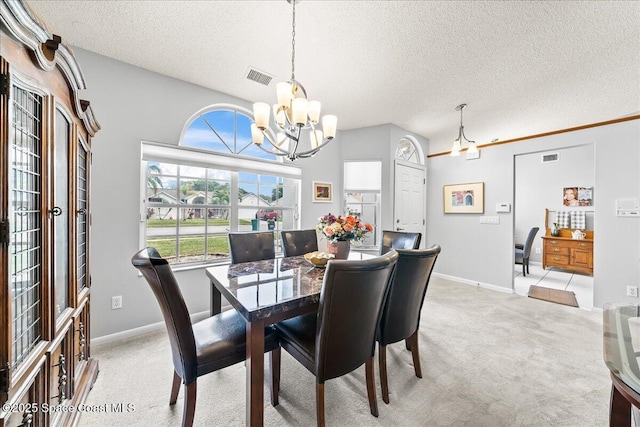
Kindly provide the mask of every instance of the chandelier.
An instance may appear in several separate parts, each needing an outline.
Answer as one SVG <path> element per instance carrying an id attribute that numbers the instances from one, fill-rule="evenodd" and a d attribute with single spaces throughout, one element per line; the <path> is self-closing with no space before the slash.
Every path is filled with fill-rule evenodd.
<path id="1" fill-rule="evenodd" d="M 262 150 L 275 155 L 284 156 L 292 160 L 312 157 L 335 137 L 337 126 L 337 117 L 333 115 L 326 115 L 322 117 L 322 130 L 316 128 L 319 122 L 321 106 L 321 102 L 314 100 L 309 101 L 304 87 L 295 78 L 295 3 L 299 0 L 287 0 L 292 6 L 292 38 L 291 79 L 287 82 L 281 82 L 276 85 L 277 103 L 271 107 L 266 103 L 260 102 L 253 104 L 254 122 L 251 126 L 252 141 Z M 301 147 L 300 140 L 302 129 L 309 129 L 310 147 Z M 275 136 L 269 126 L 269 115 L 273 108 L 274 122 L 277 131 Z M 264 137 L 270 142 L 271 149 L 263 148 Z"/>
<path id="2" fill-rule="evenodd" d="M 463 111 L 468 105 L 463 103 L 459 105 L 455 108 L 456 111 L 460 111 L 460 125 L 458 135 L 456 139 L 453 143 L 450 155 L 453 156 L 459 156 L 462 148 L 461 146 L 462 140 L 466 141 L 469 145 L 467 149 L 467 153 L 477 153 L 478 149 L 475 141 L 468 140 L 464 132 L 462 117 Z"/>

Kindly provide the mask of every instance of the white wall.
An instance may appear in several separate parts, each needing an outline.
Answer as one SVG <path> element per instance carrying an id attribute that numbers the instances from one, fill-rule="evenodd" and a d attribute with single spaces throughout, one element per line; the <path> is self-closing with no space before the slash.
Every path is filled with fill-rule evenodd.
<path id="1" fill-rule="evenodd" d="M 542 254 L 536 254 L 535 248 L 542 249 L 542 237 L 545 233 L 545 208 L 553 211 L 570 209 L 563 206 L 563 187 L 594 187 L 594 145 L 583 145 L 557 150 L 520 154 L 515 156 L 515 199 L 513 207 L 515 218 L 515 226 L 514 239 L 515 243 L 524 243 L 531 228 L 536 226 L 540 229 L 534 240 L 530 261 L 542 263 Z M 559 161 L 542 163 L 541 156 L 552 152 L 559 153 Z M 595 192 L 593 206 L 589 207 L 576 207 L 569 210 L 582 210 L 595 211 L 598 205 L 597 200 L 597 192 Z M 593 214 L 587 214 L 588 222 L 588 229 L 593 229 Z M 551 215 L 550 222 L 556 217 Z"/>
<path id="2" fill-rule="evenodd" d="M 355 159 L 378 160 L 382 161 L 381 218 L 381 225 L 384 230 L 393 229 L 393 212 L 394 166 L 395 152 L 396 146 L 400 139 L 408 135 L 413 137 L 421 145 L 423 152 L 427 153 L 428 141 L 424 138 L 391 124 L 386 124 L 369 127 L 342 131 L 342 159 L 346 161 Z"/>
<path id="3" fill-rule="evenodd" d="M 152 324 L 162 320 L 159 308 L 148 286 L 131 265 L 130 258 L 139 249 L 140 169 L 140 140 L 177 144 L 185 122 L 197 111 L 212 104 L 229 103 L 251 109 L 250 102 L 151 72 L 77 48 L 75 53 L 85 76 L 89 89 L 82 96 L 90 101 L 102 129 L 92 141 L 93 161 L 91 187 L 92 198 L 91 257 L 92 292 L 92 337 L 98 337 Z M 297 160 L 296 164 L 302 168 L 301 209 L 301 228 L 315 228 L 319 217 L 329 212 L 342 214 L 342 162 L 346 159 L 381 159 L 383 163 L 383 224 L 388 226 L 392 220 L 391 196 L 392 182 L 391 161 L 397 141 L 404 135 L 413 135 L 427 152 L 426 140 L 392 125 L 382 125 L 361 130 L 339 131 L 336 138 L 313 158 Z M 209 283 L 202 269 L 175 272 L 191 314 L 209 311 Z M 333 203 L 312 203 L 312 181 L 333 182 Z M 111 296 L 123 295 L 123 309 L 111 311 Z"/>
<path id="4" fill-rule="evenodd" d="M 201 108 L 218 103 L 232 103 L 251 109 L 250 102 L 154 73 L 79 49 L 74 49 L 89 87 L 82 96 L 91 102 L 102 129 L 93 140 L 91 257 L 92 291 L 92 337 L 98 337 L 162 321 L 160 311 L 147 285 L 130 263 L 130 257 L 139 249 L 140 163 L 140 141 L 145 140 L 176 144 L 186 120 Z M 638 145 L 640 134 L 638 121 L 634 121 L 481 150 L 481 159 L 472 161 L 444 156 L 428 160 L 426 244 L 439 243 L 444 247 L 435 271 L 511 289 L 513 250 L 513 214 L 500 214 L 501 225 L 478 225 L 478 215 L 443 215 L 442 210 L 442 188 L 443 184 L 485 181 L 485 203 L 488 208 L 502 201 L 513 203 L 514 155 L 592 143 L 596 152 L 594 190 L 599 208 L 596 226 L 595 255 L 595 305 L 600 306 L 606 301 L 625 300 L 625 286 L 639 283 L 639 221 L 635 219 L 620 219 L 613 216 L 613 205 L 616 198 L 640 197 L 638 167 L 640 156 Z M 322 214 L 342 211 L 342 161 L 355 159 L 381 159 L 383 163 L 382 228 L 392 227 L 393 158 L 395 145 L 402 136 L 411 134 L 392 124 L 338 132 L 337 138 L 313 158 L 297 161 L 303 170 L 301 198 L 301 227 L 313 228 Z M 201 268 L 176 274 L 192 314 L 209 310 L 209 284 Z M 312 181 L 333 182 L 334 201 L 328 204 L 311 202 Z M 123 309 L 110 310 L 113 295 L 123 295 Z M 427 140 L 413 135 L 418 140 L 427 153 Z"/>
<path id="5" fill-rule="evenodd" d="M 140 247 L 139 237 L 140 177 L 140 140 L 177 144 L 183 127 L 191 115 L 202 108 L 217 103 L 231 103 L 251 109 L 250 102 L 154 73 L 77 48 L 75 53 L 85 76 L 88 88 L 82 97 L 90 101 L 102 129 L 92 141 L 93 158 L 91 183 L 92 203 L 91 251 L 92 301 L 92 337 L 98 337 L 162 321 L 159 308 L 148 286 L 130 263 L 130 258 Z M 302 214 L 301 223 L 305 228 L 314 226 L 318 217 L 327 210 L 337 211 L 340 205 L 338 199 L 331 204 L 311 204 L 311 181 L 334 181 L 339 189 L 341 169 L 340 150 L 341 136 L 339 132 L 336 139 L 312 159 L 298 161 L 303 170 L 301 208 Z M 209 310 L 209 283 L 202 269 L 175 273 L 192 314 Z M 123 309 L 111 311 L 111 296 L 123 295 Z"/>
<path id="6" fill-rule="evenodd" d="M 596 201 L 594 252 L 594 307 L 600 307 L 610 301 L 639 301 L 626 296 L 626 285 L 640 284 L 640 218 L 619 218 L 615 216 L 615 200 L 619 198 L 640 198 L 640 192 L 640 119 L 610 125 L 591 128 L 482 149 L 480 159 L 467 161 L 464 157 L 435 156 L 428 159 L 428 192 L 430 196 L 427 224 L 427 244 L 438 243 L 444 247 L 435 267 L 436 272 L 508 289 L 512 288 L 513 262 L 513 211 L 508 214 L 495 214 L 495 205 L 499 202 L 514 203 L 514 155 L 592 144 L 595 151 L 594 197 Z M 500 216 L 500 225 L 479 224 L 479 215 L 443 214 L 442 197 L 443 185 L 477 181 L 485 182 L 485 215 Z"/>

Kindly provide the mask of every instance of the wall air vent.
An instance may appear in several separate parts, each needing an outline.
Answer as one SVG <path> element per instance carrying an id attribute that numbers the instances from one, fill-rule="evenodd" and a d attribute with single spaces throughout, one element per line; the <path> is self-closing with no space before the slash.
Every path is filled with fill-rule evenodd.
<path id="1" fill-rule="evenodd" d="M 555 162 L 559 161 L 559 152 L 554 152 L 556 153 L 546 153 L 542 154 L 541 158 L 541 162 L 544 163 L 551 162 Z"/>
<path id="2" fill-rule="evenodd" d="M 260 71 L 250 66 L 246 74 L 246 78 L 261 84 L 268 86 L 273 78 L 273 76 Z"/>

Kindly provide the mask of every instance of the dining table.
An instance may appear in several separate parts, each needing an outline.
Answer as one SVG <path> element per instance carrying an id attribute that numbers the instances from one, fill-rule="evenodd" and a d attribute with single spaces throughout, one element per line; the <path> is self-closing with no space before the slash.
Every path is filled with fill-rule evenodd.
<path id="1" fill-rule="evenodd" d="M 318 308 L 325 268 L 315 267 L 302 256 L 295 256 L 242 263 L 221 265 L 207 268 L 206 272 L 211 284 L 211 316 L 220 313 L 222 309 L 222 296 L 243 317 L 246 323 L 246 425 L 255 426 L 263 426 L 264 396 L 264 328 L 271 324 L 306 313 L 316 312 Z M 375 257 L 364 252 L 350 251 L 349 260 L 360 260 Z"/>
<path id="2" fill-rule="evenodd" d="M 609 303 L 604 305 L 603 336 L 604 340 L 604 360 L 610 371 L 612 386 L 610 400 L 610 409 L 609 426 L 614 427 L 628 427 L 632 426 L 631 410 L 632 406 L 636 408 L 636 419 L 640 405 L 640 303 Z"/>

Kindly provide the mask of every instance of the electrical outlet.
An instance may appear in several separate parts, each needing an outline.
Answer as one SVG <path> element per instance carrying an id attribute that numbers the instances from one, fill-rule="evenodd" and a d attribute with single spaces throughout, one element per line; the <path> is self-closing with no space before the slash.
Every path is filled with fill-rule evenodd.
<path id="1" fill-rule="evenodd" d="M 541 254 L 541 248 L 537 247 L 535 249 L 535 254 Z"/>
<path id="2" fill-rule="evenodd" d="M 636 286 L 627 286 L 627 296 L 634 297 L 636 297 L 637 298 L 639 294 L 638 293 L 638 287 Z"/>
<path id="3" fill-rule="evenodd" d="M 122 296 L 113 296 L 111 302 L 111 306 L 112 310 L 119 309 L 123 308 L 122 307 Z"/>

